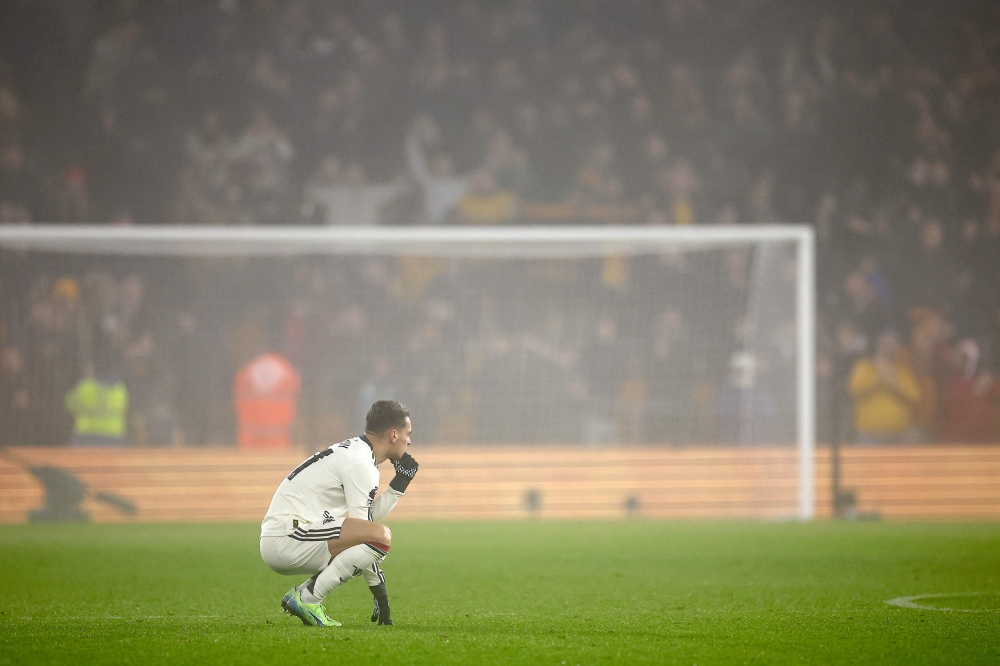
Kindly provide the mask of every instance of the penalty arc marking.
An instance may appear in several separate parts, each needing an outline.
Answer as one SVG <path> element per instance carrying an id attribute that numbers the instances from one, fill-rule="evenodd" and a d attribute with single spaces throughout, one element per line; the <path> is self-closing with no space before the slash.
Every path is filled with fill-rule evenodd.
<path id="1" fill-rule="evenodd" d="M 979 596 L 983 593 L 977 592 L 968 592 L 966 593 L 941 593 L 927 594 L 899 597 L 887 600 L 883 603 L 903 608 L 922 610 L 953 612 L 991 612 L 993 609 L 966 609 L 932 606 L 918 603 L 919 601 L 927 599 L 958 597 L 968 597 Z"/>

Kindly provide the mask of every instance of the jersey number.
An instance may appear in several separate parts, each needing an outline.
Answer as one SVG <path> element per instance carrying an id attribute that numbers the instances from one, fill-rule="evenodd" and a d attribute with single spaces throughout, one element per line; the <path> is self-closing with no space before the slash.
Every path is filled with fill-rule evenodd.
<path id="1" fill-rule="evenodd" d="M 303 462 L 288 475 L 287 480 L 291 480 L 309 466 L 333 453 L 333 448 L 329 448 L 316 453 Z"/>

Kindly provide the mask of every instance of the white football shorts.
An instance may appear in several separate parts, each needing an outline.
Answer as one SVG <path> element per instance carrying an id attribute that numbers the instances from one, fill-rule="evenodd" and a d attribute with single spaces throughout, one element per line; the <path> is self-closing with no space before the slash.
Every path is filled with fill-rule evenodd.
<path id="1" fill-rule="evenodd" d="M 345 518 L 341 517 L 324 523 L 301 524 L 296 521 L 292 532 L 285 536 L 261 536 L 260 541 L 260 552 L 262 558 L 269 568 L 280 574 L 314 574 L 326 569 L 331 559 L 327 541 L 338 538 Z"/>

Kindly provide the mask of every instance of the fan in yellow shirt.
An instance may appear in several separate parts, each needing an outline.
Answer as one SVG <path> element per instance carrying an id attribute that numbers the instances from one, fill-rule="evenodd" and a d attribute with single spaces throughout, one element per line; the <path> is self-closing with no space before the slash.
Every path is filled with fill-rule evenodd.
<path id="1" fill-rule="evenodd" d="M 480 170 L 473 175 L 469 192 L 456 204 L 456 210 L 460 223 L 472 225 L 481 224 L 496 224 L 510 221 L 516 214 L 516 199 L 511 193 L 497 189 L 496 181 L 492 174 L 484 170 Z"/>
<path id="2" fill-rule="evenodd" d="M 854 402 L 855 425 L 859 441 L 863 443 L 900 443 L 918 441 L 921 435 L 913 422 L 913 410 L 920 397 L 920 388 L 912 370 L 902 354 L 898 335 L 890 330 L 879 335 L 874 356 L 858 360 L 851 373 L 848 388 Z"/>

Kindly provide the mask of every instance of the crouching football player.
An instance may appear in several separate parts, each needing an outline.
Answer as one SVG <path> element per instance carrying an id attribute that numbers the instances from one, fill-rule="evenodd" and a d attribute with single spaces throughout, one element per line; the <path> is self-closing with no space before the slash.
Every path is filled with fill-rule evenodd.
<path id="1" fill-rule="evenodd" d="M 373 623 L 392 624 L 383 574 L 378 566 L 390 551 L 391 531 L 379 522 L 392 510 L 417 471 L 418 463 L 407 453 L 412 429 L 408 411 L 397 401 L 377 401 L 367 413 L 365 435 L 346 440 L 314 454 L 294 469 L 278 487 L 261 527 L 260 553 L 265 563 L 279 574 L 308 574 L 310 578 L 284 595 L 281 603 L 284 610 L 311 626 L 342 626 L 329 618 L 322 603 L 324 597 L 340 585 L 360 574 L 364 576 L 374 596 Z M 386 491 L 376 497 L 379 481 L 378 465 L 387 459 L 392 461 L 396 474 Z"/>

